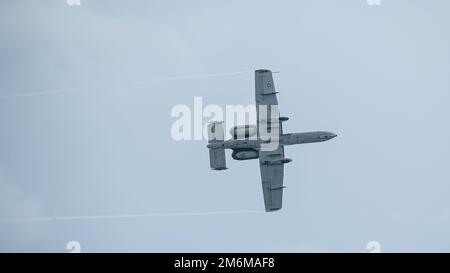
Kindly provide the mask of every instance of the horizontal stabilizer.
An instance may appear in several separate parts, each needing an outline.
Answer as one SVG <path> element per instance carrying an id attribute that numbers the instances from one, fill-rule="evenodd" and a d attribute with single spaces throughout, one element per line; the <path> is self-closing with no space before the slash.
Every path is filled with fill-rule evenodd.
<path id="1" fill-rule="evenodd" d="M 211 169 L 218 170 L 223 170 L 227 169 L 226 164 L 225 154 L 225 150 L 221 148 L 211 148 L 213 149 L 209 149 L 210 163 L 210 165 Z"/>
<path id="2" fill-rule="evenodd" d="M 219 121 L 214 121 L 209 123 L 207 128 L 208 132 L 208 142 L 211 143 L 213 142 L 224 141 L 224 135 L 223 122 Z"/>
<path id="3" fill-rule="evenodd" d="M 226 165 L 225 152 L 224 148 L 209 148 L 210 165 L 211 169 L 218 170 L 223 170 L 227 169 Z M 219 122 L 215 121 L 217 122 L 212 122 L 208 124 L 208 143 L 219 143 L 224 141 L 224 137 L 223 122 Z"/>

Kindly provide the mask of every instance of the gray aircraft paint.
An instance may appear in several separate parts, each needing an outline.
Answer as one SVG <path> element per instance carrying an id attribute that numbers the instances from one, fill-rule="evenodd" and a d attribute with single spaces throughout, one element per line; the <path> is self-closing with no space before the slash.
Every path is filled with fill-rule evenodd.
<path id="1" fill-rule="evenodd" d="M 449 0 L 383 0 L 381 6 L 368 6 L 366 1 L 309 0 L 305 1 L 156 1 L 81 0 L 82 6 L 67 6 L 64 0 L 49 1 L 0 1 L 0 93 L 6 94 L 150 79 L 164 77 L 239 71 L 266 66 L 282 72 L 275 75 L 281 112 L 292 119 L 283 126 L 286 132 L 329 130 L 340 134 L 332 142 L 286 147 L 286 155 L 295 161 L 286 165 L 283 209 L 275 213 L 210 215 L 128 219 L 56 221 L 43 223 L 0 223 L 0 251 L 39 251 L 64 252 L 67 241 L 78 240 L 84 252 L 118 251 L 123 252 L 248 252 L 367 252 L 366 242 L 379 241 L 383 252 L 409 251 L 450 251 L 450 172 L 449 168 L 450 64 Z M 254 105 L 254 71 L 246 74 L 87 90 L 83 92 L 0 101 L 0 214 L 1 218 L 156 213 L 198 213 L 216 211 L 263 210 L 257 162 L 228 160 L 229 171 L 211 172 L 204 141 L 176 142 L 170 136 L 171 108 L 179 103 L 191 105 L 195 96 L 202 96 L 206 103 Z"/>
<path id="2" fill-rule="evenodd" d="M 282 122 L 287 121 L 288 117 L 280 117 L 277 114 L 277 120 L 272 120 L 270 111 L 266 112 L 262 115 L 258 114 L 257 136 L 256 140 L 251 139 L 250 125 L 240 125 L 231 129 L 232 139 L 224 141 L 224 131 L 222 122 L 213 122 L 208 125 L 208 136 L 209 141 L 208 145 L 210 158 L 210 167 L 214 170 L 227 170 L 224 149 L 233 149 L 232 158 L 236 160 L 249 160 L 259 158 L 263 193 L 265 208 L 267 212 L 275 211 L 282 208 L 283 183 L 284 171 L 284 164 L 291 162 L 292 160 L 284 157 L 284 146 L 290 145 L 303 144 L 327 141 L 332 139 L 338 135 L 333 133 L 320 131 L 316 132 L 290 133 L 284 133 L 282 129 Z M 260 111 L 260 106 L 268 106 L 264 109 L 272 109 L 273 105 L 278 106 L 278 102 L 276 96 L 275 86 L 271 70 L 266 69 L 255 70 L 255 98 L 258 112 Z M 273 128 L 275 126 L 279 135 L 276 139 L 278 143 L 276 149 L 268 151 L 262 149 L 262 146 L 269 141 L 261 139 L 261 128 L 264 122 L 267 127 Z M 240 136 L 239 129 L 244 129 Z M 268 124 L 269 116 L 271 121 Z"/>

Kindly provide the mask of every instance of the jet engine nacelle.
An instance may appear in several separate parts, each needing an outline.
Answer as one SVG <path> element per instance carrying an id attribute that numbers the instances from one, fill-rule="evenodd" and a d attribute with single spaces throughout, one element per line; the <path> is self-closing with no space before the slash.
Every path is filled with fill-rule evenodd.
<path id="1" fill-rule="evenodd" d="M 255 125 L 239 125 L 241 126 L 236 126 L 232 128 L 231 127 L 230 134 L 232 135 L 233 139 L 241 139 L 248 138 L 257 134 L 257 126 Z"/>
<path id="2" fill-rule="evenodd" d="M 259 153 L 257 150 L 251 149 L 235 149 L 232 154 L 232 158 L 236 160 L 244 160 L 255 159 L 259 157 Z"/>

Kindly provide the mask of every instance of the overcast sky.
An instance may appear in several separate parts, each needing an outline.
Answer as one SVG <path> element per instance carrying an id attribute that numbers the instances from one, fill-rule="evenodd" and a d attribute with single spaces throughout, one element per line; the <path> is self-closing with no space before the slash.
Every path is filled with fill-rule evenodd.
<path id="1" fill-rule="evenodd" d="M 250 213 L 32 222 L 0 222 L 0 251 L 39 251 L 66 252 L 66 242 L 79 241 L 83 251 L 350 251 L 365 252 L 368 241 L 378 241 L 383 251 L 450 251 L 450 76 L 450 3 L 445 0 L 382 0 L 381 6 L 369 6 L 365 0 L 253 1 L 157 1 L 81 0 L 81 6 L 68 6 L 65 1 L 0 0 L 0 94 L 22 93 L 178 76 L 241 71 L 265 68 L 282 71 L 274 75 L 281 115 L 291 117 L 284 127 L 285 132 L 322 130 L 336 132 L 338 137 L 328 142 L 286 147 L 285 156 L 294 160 L 285 167 L 283 210 L 273 213 Z M 254 76 L 251 72 L 238 75 L 188 79 L 83 90 L 78 92 L 31 97 L 0 99 L 0 219 L 10 218 L 153 213 L 196 213 L 226 211 L 264 211 L 258 161 L 235 162 L 227 153 L 228 171 L 210 171 L 206 141 L 174 141 L 169 133 L 172 125 L 171 109 L 179 103 L 193 107 L 194 97 L 202 97 L 204 104 L 254 104 Z"/>

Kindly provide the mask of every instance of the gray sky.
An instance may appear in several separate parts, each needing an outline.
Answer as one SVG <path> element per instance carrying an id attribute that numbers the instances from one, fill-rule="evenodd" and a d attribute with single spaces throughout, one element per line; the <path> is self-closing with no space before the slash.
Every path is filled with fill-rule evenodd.
<path id="1" fill-rule="evenodd" d="M 275 213 L 264 213 L 11 223 L 0 223 L 0 251 L 41 251 L 64 252 L 67 241 L 80 241 L 83 251 L 349 251 L 366 252 L 366 244 L 373 240 L 380 242 L 383 251 L 450 251 L 450 146 L 449 142 L 450 60 L 449 2 L 442 0 L 382 0 L 382 6 L 370 6 L 363 0 L 341 1 L 154 1 L 82 0 L 81 6 L 67 6 L 64 0 L 40 1 L 2 0 L 0 4 L 0 94 L 8 94 L 194 74 L 230 72 L 261 68 L 283 71 L 274 76 L 282 115 L 290 117 L 283 130 L 292 132 L 323 130 L 336 132 L 340 137 L 324 143 L 286 147 L 286 156 L 294 160 L 285 169 L 284 209 Z M 232 76 L 203 78 L 94 89 L 65 94 L 0 100 L 0 218 L 94 215 L 113 214 L 206 212 L 242 210 L 263 211 L 262 191 L 257 161 L 236 162 L 227 157 L 228 171 L 222 172 L 210 171 L 206 141 L 173 141 L 170 134 L 172 107 L 178 104 L 193 105 L 194 96 L 202 96 L 205 104 L 251 104 L 254 98 L 253 73 Z"/>

